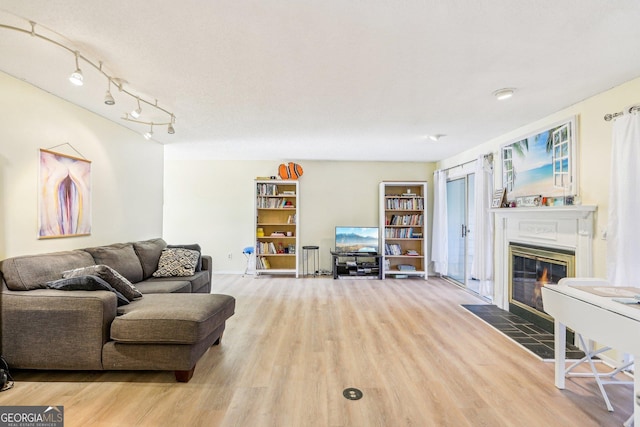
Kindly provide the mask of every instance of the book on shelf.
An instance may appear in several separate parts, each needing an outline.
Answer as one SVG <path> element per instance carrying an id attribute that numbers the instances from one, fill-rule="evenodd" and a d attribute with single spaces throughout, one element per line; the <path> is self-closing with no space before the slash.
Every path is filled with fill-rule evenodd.
<path id="1" fill-rule="evenodd" d="M 257 189 L 258 195 L 265 196 L 270 195 L 274 196 L 277 195 L 278 186 L 275 184 L 274 184 L 261 183 L 257 184 Z"/>
<path id="2" fill-rule="evenodd" d="M 389 228 L 385 229 L 385 237 L 387 238 L 406 239 L 414 237 L 414 227 L 409 227 L 407 228 Z"/>
<path id="3" fill-rule="evenodd" d="M 262 268 L 265 269 L 269 269 L 271 268 L 270 263 L 268 259 L 269 258 L 264 257 L 260 257 L 259 259 L 261 263 Z"/>
<path id="4" fill-rule="evenodd" d="M 407 250 L 405 254 L 405 255 L 412 256 L 419 256 L 419 253 L 415 250 Z"/>
<path id="5" fill-rule="evenodd" d="M 408 198 L 397 198 L 399 197 L 391 198 L 386 199 L 386 210 L 424 210 L 424 199 L 420 196 L 416 197 Z"/>
<path id="6" fill-rule="evenodd" d="M 263 195 L 258 195 L 256 204 L 257 208 L 266 209 L 275 209 L 282 208 L 291 209 L 295 209 L 295 205 L 290 201 L 285 198 L 279 197 L 266 197 Z"/>
<path id="7" fill-rule="evenodd" d="M 273 242 L 257 242 L 256 246 L 256 250 L 257 254 L 276 254 L 278 253 L 275 246 Z"/>
<path id="8" fill-rule="evenodd" d="M 414 214 L 412 215 L 392 215 L 386 220 L 387 225 L 423 225 L 423 214 Z"/>
<path id="9" fill-rule="evenodd" d="M 257 257 L 256 261 L 256 265 L 257 269 L 270 269 L 271 267 L 269 260 L 265 257 Z"/>
<path id="10" fill-rule="evenodd" d="M 402 254 L 402 250 L 400 245 L 398 244 L 385 244 L 385 255 L 400 255 Z"/>

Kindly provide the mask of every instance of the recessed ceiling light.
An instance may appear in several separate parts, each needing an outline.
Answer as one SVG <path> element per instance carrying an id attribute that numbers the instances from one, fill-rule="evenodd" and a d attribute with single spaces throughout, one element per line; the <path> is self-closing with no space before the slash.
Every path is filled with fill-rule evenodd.
<path id="1" fill-rule="evenodd" d="M 511 88 L 504 88 L 502 89 L 497 90 L 492 94 L 499 100 L 504 100 L 512 97 L 515 91 L 515 89 Z"/>
<path id="2" fill-rule="evenodd" d="M 437 141 L 441 138 L 447 135 L 441 134 L 435 134 L 433 135 L 428 135 L 428 138 L 432 141 Z"/>

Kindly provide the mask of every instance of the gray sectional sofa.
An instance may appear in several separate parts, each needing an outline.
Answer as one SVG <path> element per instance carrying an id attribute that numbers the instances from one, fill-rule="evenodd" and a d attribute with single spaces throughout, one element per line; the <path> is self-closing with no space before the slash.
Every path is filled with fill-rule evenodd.
<path id="1" fill-rule="evenodd" d="M 162 238 L 45 254 L 14 257 L 0 262 L 2 285 L 0 292 L 0 351 L 11 368 L 57 370 L 173 370 L 178 381 L 186 382 L 192 377 L 197 361 L 211 346 L 220 342 L 228 318 L 234 314 L 235 300 L 232 296 L 211 293 L 211 257 L 199 253 L 197 245 L 169 247 Z M 177 253 L 189 255 L 187 268 L 178 261 L 176 265 L 164 261 Z M 84 290 L 88 282 L 105 290 Z M 101 276 L 101 270 L 113 272 L 112 276 Z"/>

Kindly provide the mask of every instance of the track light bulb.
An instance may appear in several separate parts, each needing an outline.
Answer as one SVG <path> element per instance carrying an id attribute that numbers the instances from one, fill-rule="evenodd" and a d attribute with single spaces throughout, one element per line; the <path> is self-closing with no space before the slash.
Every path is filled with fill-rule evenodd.
<path id="1" fill-rule="evenodd" d="M 83 84 L 83 75 L 80 69 L 78 68 L 73 72 L 69 78 L 69 81 L 73 84 L 77 86 L 82 86 Z"/>
<path id="2" fill-rule="evenodd" d="M 175 130 L 173 126 L 173 124 L 175 120 L 175 118 L 173 114 L 171 114 L 171 120 L 169 124 L 168 125 L 167 130 L 168 134 L 175 134 Z"/>
<path id="3" fill-rule="evenodd" d="M 136 119 L 140 117 L 142 110 L 141 111 L 140 101 L 138 97 L 137 99 L 137 109 L 134 110 L 130 113 L 132 117 L 133 117 Z"/>
<path id="4" fill-rule="evenodd" d="M 114 105 L 115 103 L 115 101 L 111 93 L 110 92 L 110 85 L 111 81 L 109 78 L 108 83 L 108 87 L 105 96 L 104 103 L 107 105 Z"/>
<path id="5" fill-rule="evenodd" d="M 150 126 L 150 130 L 144 134 L 145 139 L 150 140 L 152 138 L 153 134 L 153 122 Z"/>
<path id="6" fill-rule="evenodd" d="M 114 105 L 115 103 L 115 101 L 113 97 L 109 91 L 107 91 L 105 95 L 105 98 L 104 103 L 107 105 Z"/>
<path id="7" fill-rule="evenodd" d="M 77 86 L 82 86 L 83 84 L 83 75 L 81 69 L 79 68 L 78 59 L 79 54 L 76 50 L 75 54 L 75 58 L 76 70 L 70 75 L 69 80 L 71 83 Z"/>

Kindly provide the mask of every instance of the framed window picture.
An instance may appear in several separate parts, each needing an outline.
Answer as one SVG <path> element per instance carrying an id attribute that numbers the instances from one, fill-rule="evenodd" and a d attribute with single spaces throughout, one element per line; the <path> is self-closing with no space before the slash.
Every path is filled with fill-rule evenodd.
<path id="1" fill-rule="evenodd" d="M 577 194 L 577 141 L 576 126 L 577 116 L 554 124 L 544 129 L 518 139 L 501 147 L 502 161 L 502 183 L 506 191 L 506 200 L 514 200 L 518 197 L 525 197 L 533 194 L 548 197 L 561 197 Z"/>

